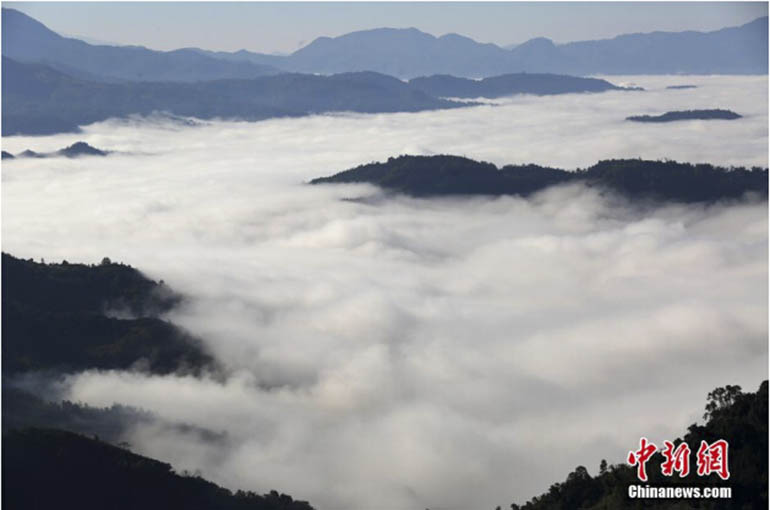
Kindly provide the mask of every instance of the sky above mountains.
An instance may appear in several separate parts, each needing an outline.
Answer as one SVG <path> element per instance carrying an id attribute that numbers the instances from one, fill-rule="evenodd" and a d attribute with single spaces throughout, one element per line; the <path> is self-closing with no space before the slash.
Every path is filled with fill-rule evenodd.
<path id="1" fill-rule="evenodd" d="M 535 37 L 547 37 L 558 43 L 580 40 L 610 38 L 623 33 L 692 30 L 706 31 L 743 24 L 768 14 L 768 4 L 763 2 L 588 2 L 454 3 L 432 2 L 362 3 L 342 2 L 332 3 L 160 2 L 4 2 L 4 6 L 17 9 L 37 19 L 56 32 L 103 43 L 140 45 L 159 50 L 195 47 L 224 51 L 243 49 L 260 52 L 292 52 L 320 36 L 338 36 L 352 31 L 383 27 L 414 27 L 434 35 L 458 33 L 482 42 L 489 42 L 504 46 L 521 43 Z"/>

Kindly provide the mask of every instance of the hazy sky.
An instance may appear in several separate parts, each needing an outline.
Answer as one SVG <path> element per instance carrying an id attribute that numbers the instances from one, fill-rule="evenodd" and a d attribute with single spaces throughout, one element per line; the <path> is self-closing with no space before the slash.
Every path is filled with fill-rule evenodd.
<path id="1" fill-rule="evenodd" d="M 559 42 L 612 37 L 623 33 L 636 32 L 694 30 L 712 30 L 744 23 L 768 14 L 767 2 L 593 2 L 447 3 L 437 2 L 359 3 L 345 2 L 332 3 L 160 2 L 3 2 L 4 6 L 21 10 L 62 34 L 89 38 L 101 42 L 142 45 L 163 50 L 194 46 L 215 50 L 235 51 L 242 48 L 262 52 L 290 52 L 322 35 L 334 36 L 357 30 L 379 27 L 415 27 L 435 35 L 454 32 L 471 37 L 476 40 L 504 45 L 523 42 L 533 37 L 544 36 Z"/>

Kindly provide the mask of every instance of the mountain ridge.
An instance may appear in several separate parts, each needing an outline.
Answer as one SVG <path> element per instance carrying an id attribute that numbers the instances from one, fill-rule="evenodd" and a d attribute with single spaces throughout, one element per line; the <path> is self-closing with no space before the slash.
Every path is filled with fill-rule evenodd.
<path id="1" fill-rule="evenodd" d="M 186 50 L 174 50 L 166 52 L 151 50 L 141 46 L 124 46 L 92 45 L 78 39 L 63 37 L 33 18 L 18 10 L 2 7 L 2 54 L 15 60 L 34 63 L 43 63 L 68 73 L 79 72 L 84 73 L 94 79 L 100 78 L 104 81 L 194 81 L 229 78 L 251 78 L 280 72 L 272 67 L 253 63 L 230 62 Z"/>
<path id="2" fill-rule="evenodd" d="M 443 99 L 439 95 L 454 97 L 497 97 L 519 93 L 550 94 L 625 90 L 601 79 L 545 74 L 523 74 L 492 77 L 478 82 L 456 77 L 426 77 L 409 83 L 374 71 L 347 72 L 328 76 L 296 73 L 287 73 L 248 79 L 235 79 L 194 82 L 96 82 L 75 77 L 41 64 L 18 62 L 3 56 L 2 130 L 5 135 L 24 134 L 49 134 L 63 132 L 78 132 L 80 126 L 112 118 L 166 112 L 176 116 L 204 119 L 218 118 L 253 121 L 279 117 L 294 117 L 331 112 L 386 113 L 423 111 L 474 106 L 474 102 L 460 102 Z"/>
<path id="3" fill-rule="evenodd" d="M 130 266 L 113 263 L 106 257 L 100 265 L 71 264 L 65 261 L 59 264 L 48 264 L 25 260 L 3 253 L 2 258 L 2 369 L 5 376 L 35 370 L 61 371 L 95 369 L 129 369 L 140 365 L 152 373 L 165 374 L 180 371 L 191 373 L 216 369 L 218 365 L 200 340 L 163 318 L 163 314 L 178 304 L 182 299 L 161 282 L 157 283 Z"/>
<path id="4" fill-rule="evenodd" d="M 679 202 L 713 202 L 724 199 L 736 199 L 748 193 L 755 193 L 766 200 L 768 193 L 768 170 L 757 168 L 748 169 L 742 168 L 727 169 L 706 164 L 695 165 L 670 161 L 654 161 L 637 159 L 603 160 L 588 168 L 571 171 L 531 164 L 521 165 L 507 165 L 500 168 L 490 163 L 452 155 L 418 156 L 403 155 L 386 161 L 362 165 L 330 176 L 313 179 L 309 184 L 364 183 L 373 184 L 387 191 L 422 198 L 445 196 L 482 195 L 492 196 L 511 195 L 527 196 L 558 184 L 579 183 L 608 190 L 633 199 Z"/>
<path id="5" fill-rule="evenodd" d="M 98 76 L 104 80 L 159 81 L 193 81 L 233 78 L 246 78 L 286 72 L 326 74 L 361 71 L 373 71 L 406 79 L 435 74 L 448 74 L 460 77 L 479 78 L 518 72 L 534 72 L 582 75 L 605 74 L 768 74 L 768 17 L 761 17 L 742 25 L 707 31 L 686 30 L 678 32 L 660 31 L 621 34 L 612 38 L 579 41 L 557 44 L 545 37 L 536 37 L 507 49 L 492 43 L 481 43 L 461 34 L 451 33 L 435 36 L 414 27 L 404 28 L 384 27 L 355 31 L 333 37 L 322 35 L 287 56 L 240 50 L 233 52 L 211 51 L 198 48 L 185 48 L 161 52 L 138 46 L 91 45 L 83 41 L 60 36 L 29 16 L 13 9 L 3 8 L 3 55 L 25 62 L 47 63 L 71 74 L 89 73 L 92 79 Z M 38 40 L 23 34 L 17 24 L 38 35 Z M 115 60 L 120 61 L 124 69 L 114 67 Z"/>
<path id="6" fill-rule="evenodd" d="M 392 37 L 386 42 L 382 36 L 406 36 L 411 40 L 423 41 L 426 46 L 414 51 L 414 55 L 392 52 L 387 59 L 370 62 L 368 69 L 408 79 L 424 75 L 447 74 L 469 78 L 479 78 L 515 72 L 546 72 L 583 75 L 594 74 L 661 74 L 678 73 L 701 74 L 767 74 L 767 16 L 740 25 L 711 31 L 686 30 L 681 32 L 659 31 L 621 34 L 614 37 L 556 44 L 547 37 L 536 37 L 507 49 L 491 43 L 480 43 L 463 35 L 450 33 L 437 36 L 416 29 L 385 27 L 351 32 L 336 37 L 320 36 L 288 56 L 271 56 L 246 50 L 239 50 L 240 57 L 255 62 L 269 63 L 283 69 L 304 72 L 336 72 L 367 68 L 365 63 L 355 60 L 361 48 L 378 47 L 402 48 L 403 41 Z M 446 54 L 435 55 L 436 46 L 449 41 L 462 41 L 473 46 L 475 62 L 468 63 L 472 55 L 454 55 L 461 63 L 451 68 Z M 679 48 L 660 50 L 653 56 L 644 51 L 651 46 L 660 45 L 661 39 L 666 44 L 678 44 Z M 318 63 L 309 58 L 311 54 L 324 62 Z M 734 52 L 724 47 L 737 46 Z M 730 43 L 725 36 L 734 36 Z M 321 54 L 322 50 L 335 53 Z M 346 47 L 351 41 L 352 50 Z"/>
<path id="7" fill-rule="evenodd" d="M 262 495 L 249 491 L 231 491 L 188 472 L 176 473 L 170 464 L 134 453 L 122 447 L 67 431 L 45 428 L 27 428 L 3 433 L 2 462 L 13 469 L 2 469 L 3 493 L 3 506 L 15 508 L 76 508 L 87 510 L 108 508 L 120 510 L 185 508 L 195 510 L 213 509 L 232 510 L 314 510 L 309 503 L 275 491 Z"/>
<path id="8" fill-rule="evenodd" d="M 77 79 L 43 65 L 22 63 L 3 56 L 2 130 L 4 135 L 25 134 L 49 134 L 61 132 L 78 132 L 79 126 L 116 117 L 124 117 L 132 114 L 147 115 L 161 111 L 184 117 L 234 119 L 251 121 L 279 117 L 294 117 L 333 111 L 347 111 L 363 113 L 407 112 L 464 107 L 468 105 L 435 98 L 395 78 L 372 72 L 345 73 L 328 76 L 290 73 L 247 79 L 234 79 L 184 83 L 152 82 L 110 83 L 93 82 Z"/>

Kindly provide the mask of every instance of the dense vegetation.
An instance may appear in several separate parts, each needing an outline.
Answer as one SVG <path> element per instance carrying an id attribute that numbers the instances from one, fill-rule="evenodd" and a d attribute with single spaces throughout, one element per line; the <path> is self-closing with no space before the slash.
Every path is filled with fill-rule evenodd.
<path id="1" fill-rule="evenodd" d="M 562 183 L 572 175 L 564 171 L 531 165 L 516 167 L 505 167 L 499 171 L 493 164 L 455 156 L 401 156 L 397 158 L 390 158 L 384 163 L 373 163 L 360 166 L 329 177 L 314 179 L 310 184 L 337 183 L 352 183 L 365 182 L 378 185 L 383 188 L 416 196 L 448 195 L 455 194 L 527 194 L 539 190 L 548 185 Z"/>
<path id="2" fill-rule="evenodd" d="M 66 263 L 48 264 L 19 259 L 4 253 L 2 257 L 2 368 L 4 374 L 30 370 L 79 370 L 91 368 L 116 369 L 139 367 L 158 373 L 166 373 L 178 370 L 196 370 L 213 365 L 213 359 L 204 351 L 201 342 L 170 323 L 159 318 L 160 314 L 170 309 L 180 298 L 163 285 L 148 279 L 130 266 L 111 263 L 107 258 L 98 266 Z"/>
<path id="3" fill-rule="evenodd" d="M 676 472 L 672 477 L 662 476 L 660 466 L 664 459 L 662 454 L 656 452 L 647 464 L 648 485 L 655 487 L 732 487 L 732 499 L 669 500 L 663 499 L 630 499 L 627 492 L 629 485 L 644 485 L 637 478 L 636 468 L 625 464 L 607 466 L 603 461 L 597 477 L 591 477 L 586 468 L 580 465 L 564 482 L 552 485 L 548 492 L 521 506 L 511 505 L 512 510 L 565 510 L 569 509 L 610 510 L 621 508 L 640 509 L 645 508 L 667 510 L 691 508 L 711 509 L 762 510 L 768 509 L 768 382 L 764 381 L 756 393 L 743 393 L 738 385 L 718 388 L 709 394 L 704 425 L 691 424 L 685 437 L 672 442 L 678 446 L 683 439 L 692 449 L 690 462 L 691 470 L 687 477 L 681 479 Z M 696 451 L 702 440 L 710 443 L 723 438 L 729 442 L 729 464 L 731 476 L 726 482 L 712 474 L 705 478 L 697 475 Z"/>
<path id="4" fill-rule="evenodd" d="M 436 97 L 459 98 L 475 98 L 479 97 L 494 98 L 516 94 L 524 94 L 547 95 L 582 92 L 601 92 L 611 90 L 628 90 L 601 79 L 576 77 L 563 75 L 515 73 L 475 80 L 445 75 L 415 78 L 409 81 L 410 86 Z"/>
<path id="5" fill-rule="evenodd" d="M 668 122 L 686 120 L 733 120 L 742 118 L 742 116 L 733 111 L 721 109 L 706 109 L 702 110 L 695 110 L 673 111 L 667 112 L 663 114 L 655 116 L 646 115 L 630 116 L 625 119 L 637 122 L 644 122 L 655 123 Z"/>
<path id="6" fill-rule="evenodd" d="M 750 191 L 766 198 L 768 190 L 768 169 L 723 168 L 705 164 L 695 165 L 671 161 L 623 160 L 602 161 L 586 169 L 573 172 L 534 165 L 508 165 L 499 169 L 491 163 L 479 162 L 463 157 L 441 155 L 437 156 L 404 156 L 389 158 L 387 162 L 366 164 L 331 176 L 312 180 L 310 184 L 337 183 L 370 183 L 388 190 L 417 196 L 466 195 L 502 195 L 506 194 L 527 195 L 560 183 L 581 182 L 591 186 L 599 186 L 636 198 L 646 198 L 687 202 L 710 201 L 728 198 L 737 198 Z"/>
<path id="7" fill-rule="evenodd" d="M 39 263 L 2 254 L 2 356 L 3 360 L 2 437 L 2 505 L 6 508 L 46 509 L 53 508 L 157 510 L 171 508 L 253 510 L 312 510 L 307 503 L 273 491 L 265 495 L 240 491 L 233 493 L 197 476 L 179 475 L 167 464 L 131 453 L 124 441 L 128 431 L 142 423 L 172 428 L 206 442 L 224 442 L 227 435 L 184 423 L 168 423 L 147 412 L 117 404 L 102 409 L 68 401 L 47 402 L 22 387 L 56 398 L 48 389 L 48 378 L 66 370 L 143 368 L 156 373 L 216 367 L 211 357 L 203 351 L 200 342 L 157 316 L 177 305 L 181 298 L 163 284 L 154 282 L 131 267 L 104 259 L 99 265 Z M 27 370 L 44 370 L 33 377 L 17 377 Z M 119 444 L 114 447 L 98 438 Z M 72 432 L 89 434 L 91 439 Z"/>
<path id="8" fill-rule="evenodd" d="M 54 428 L 96 437 L 116 445 L 124 440 L 126 432 L 133 427 L 142 423 L 149 423 L 157 418 L 150 413 L 126 406 L 115 404 L 107 408 L 97 408 L 82 404 L 68 401 L 54 402 L 46 401 L 31 393 L 13 386 L 13 382 L 6 378 L 3 385 L 2 400 L 2 432 L 33 427 Z"/>
<path id="9" fill-rule="evenodd" d="M 2 463 L 2 506 L 6 508 L 41 510 L 55 508 L 90 510 L 166 510 L 170 509 L 203 510 L 312 510 L 308 503 L 274 491 L 263 496 L 250 492 L 239 491 L 234 494 L 198 476 L 180 475 L 174 472 L 170 465 L 132 453 L 125 449 L 65 431 L 45 429 L 12 430 L 3 434 Z"/>
<path id="10" fill-rule="evenodd" d="M 2 90 L 2 130 L 4 135 L 25 134 L 45 134 L 77 131 L 79 126 L 115 117 L 164 111 L 176 115 L 205 119 L 218 118 L 260 120 L 275 117 L 291 117 L 333 111 L 350 111 L 366 113 L 417 111 L 465 106 L 461 104 L 432 97 L 395 78 L 371 72 L 349 73 L 330 76 L 287 74 L 250 79 L 236 79 L 186 83 L 159 82 L 121 83 L 105 83 L 76 78 L 41 64 L 25 64 L 3 57 Z"/>

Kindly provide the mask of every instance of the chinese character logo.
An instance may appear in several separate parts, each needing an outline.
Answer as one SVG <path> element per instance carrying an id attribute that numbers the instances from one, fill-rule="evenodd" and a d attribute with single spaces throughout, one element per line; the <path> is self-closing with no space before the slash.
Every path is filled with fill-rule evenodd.
<path id="1" fill-rule="evenodd" d="M 697 474 L 700 476 L 707 476 L 712 473 L 716 473 L 722 480 L 727 480 L 730 475 L 728 465 L 728 443 L 724 440 L 719 440 L 709 445 L 706 441 L 702 441 L 697 453 L 697 461 L 698 465 Z"/>
<path id="2" fill-rule="evenodd" d="M 727 480 L 730 476 L 728 464 L 728 441 L 721 439 L 709 444 L 702 440 L 696 455 L 698 476 L 708 476 L 713 473 L 717 474 L 722 480 Z M 665 476 L 672 476 L 676 472 L 682 479 L 690 474 L 690 458 L 692 451 L 687 443 L 682 442 L 677 446 L 671 441 L 663 441 L 664 447 L 660 452 L 665 459 L 661 464 L 661 473 Z M 637 466 L 637 478 L 645 483 L 648 479 L 646 464 L 655 453 L 659 451 L 657 446 L 646 438 L 641 437 L 638 450 L 630 451 L 627 458 L 628 465 Z"/>
<path id="3" fill-rule="evenodd" d="M 690 457 L 691 451 L 687 443 L 682 442 L 674 450 L 674 444 L 667 440 L 664 443 L 664 449 L 662 453 L 666 460 L 661 465 L 661 471 L 664 476 L 672 476 L 674 471 L 678 472 L 680 477 L 684 478 L 690 473 Z"/>
<path id="4" fill-rule="evenodd" d="M 637 466 L 637 477 L 642 481 L 647 481 L 646 464 L 649 459 L 657 450 L 657 446 L 652 443 L 649 443 L 645 437 L 640 438 L 640 448 L 636 451 L 630 451 L 627 458 L 628 462 L 631 466 Z"/>

